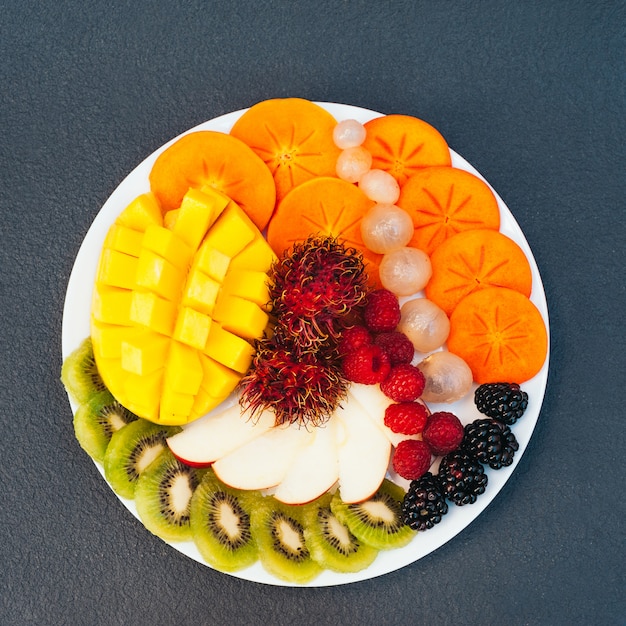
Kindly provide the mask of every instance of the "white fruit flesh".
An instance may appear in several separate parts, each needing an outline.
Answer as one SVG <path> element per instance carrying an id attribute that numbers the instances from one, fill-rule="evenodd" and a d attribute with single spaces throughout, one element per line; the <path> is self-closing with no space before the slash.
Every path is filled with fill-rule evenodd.
<path id="1" fill-rule="evenodd" d="M 274 414 L 269 411 L 263 412 L 258 419 L 253 420 L 244 415 L 239 404 L 235 403 L 224 410 L 210 413 L 206 416 L 189 424 L 183 431 L 167 439 L 168 446 L 176 457 L 192 464 L 209 464 L 225 456 L 266 432 L 274 426 Z"/>

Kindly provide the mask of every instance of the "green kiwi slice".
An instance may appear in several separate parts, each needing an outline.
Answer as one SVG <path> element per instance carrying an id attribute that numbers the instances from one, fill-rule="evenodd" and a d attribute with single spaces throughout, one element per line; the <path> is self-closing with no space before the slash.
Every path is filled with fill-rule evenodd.
<path id="1" fill-rule="evenodd" d="M 330 505 L 333 512 L 342 523 L 346 524 L 352 533 L 361 541 L 379 550 L 402 547 L 409 543 L 417 533 L 402 521 L 401 505 L 404 495 L 404 490 L 390 481 L 385 479 L 375 494 L 365 501 L 357 503 L 346 503 L 342 501 L 338 492 L 334 495 Z"/>
<path id="2" fill-rule="evenodd" d="M 111 439 L 106 450 L 103 464 L 105 477 L 115 492 L 122 497 L 130 499 L 134 498 L 136 484 L 139 477 L 167 446 L 166 438 L 180 431 L 180 428 L 160 425 L 142 419 L 138 419 L 112 434 Z"/>
<path id="3" fill-rule="evenodd" d="M 61 370 L 61 380 L 71 398 L 79 404 L 85 403 L 96 393 L 106 390 L 106 386 L 102 380 L 96 366 L 91 338 L 87 337 L 64 361 Z"/>
<path id="4" fill-rule="evenodd" d="M 294 583 L 305 583 L 314 579 L 323 569 L 312 557 L 304 539 L 304 523 L 301 505 L 285 505 L 270 496 L 261 499 L 252 512 L 251 519 L 252 531 L 258 545 L 259 559 L 265 570 L 279 579 Z"/>
<path id="5" fill-rule="evenodd" d="M 305 526 L 304 533 L 306 544 L 313 559 L 323 567 L 338 572 L 356 572 L 366 568 L 372 563 L 378 554 L 378 550 L 360 541 L 337 517 L 332 511 L 330 505 L 333 495 L 327 493 L 304 507 L 304 516 Z"/>
<path id="6" fill-rule="evenodd" d="M 78 406 L 73 422 L 75 435 L 80 445 L 90 457 L 99 463 L 103 462 L 106 449 L 114 432 L 119 430 L 131 422 L 136 421 L 138 417 L 120 404 L 107 390 L 95 394 L 85 403 Z"/>
<path id="7" fill-rule="evenodd" d="M 136 483 L 135 494 L 135 502 L 138 515 L 146 528 L 155 535 L 165 540 L 174 542 L 190 540 L 192 536 L 190 521 L 190 508 L 192 497 L 205 471 L 182 464 L 166 447 L 159 455 L 140 475 Z"/>
<path id="8" fill-rule="evenodd" d="M 251 529 L 251 513 L 261 498 L 259 491 L 243 491 L 234 489 L 225 485 L 218 480 L 213 471 L 209 469 L 205 474 L 191 501 L 191 527 L 193 539 L 201 555 L 208 564 L 221 571 L 232 572 L 246 568 L 258 560 L 257 545 Z"/>

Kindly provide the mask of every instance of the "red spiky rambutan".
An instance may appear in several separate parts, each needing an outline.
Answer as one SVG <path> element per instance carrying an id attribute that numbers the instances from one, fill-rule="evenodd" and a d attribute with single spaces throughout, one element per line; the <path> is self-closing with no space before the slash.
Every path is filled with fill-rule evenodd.
<path id="1" fill-rule="evenodd" d="M 265 339 L 257 342 L 255 356 L 249 370 L 239 383 L 240 403 L 244 411 L 250 410 L 253 419 L 260 411 L 268 409 L 274 411 L 277 425 L 289 423 L 299 423 L 306 426 L 320 426 L 329 419 L 341 400 L 345 398 L 348 384 L 335 360 L 325 357 L 324 352 L 304 351 L 295 346 L 283 342 L 276 336 L 272 339 Z"/>
<path id="2" fill-rule="evenodd" d="M 367 293 L 367 275 L 361 253 L 354 248 L 347 247 L 332 236 L 312 236 L 300 243 L 293 244 L 272 267 L 269 278 L 272 312 L 285 335 L 292 338 L 303 349 L 318 347 L 323 344 L 336 344 L 343 328 L 351 324 L 354 315 L 365 301 Z"/>

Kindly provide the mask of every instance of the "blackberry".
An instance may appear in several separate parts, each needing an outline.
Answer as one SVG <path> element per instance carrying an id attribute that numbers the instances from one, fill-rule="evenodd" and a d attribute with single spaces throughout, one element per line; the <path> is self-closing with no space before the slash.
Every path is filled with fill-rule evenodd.
<path id="1" fill-rule="evenodd" d="M 504 383 L 489 383 L 480 385 L 475 392 L 474 399 L 478 411 L 505 424 L 510 425 L 514 424 L 523 414 L 527 408 L 528 400 L 528 396 L 526 392 L 522 391 L 519 385 L 515 383 Z"/>
<path id="2" fill-rule="evenodd" d="M 455 504 L 460 506 L 474 503 L 479 495 L 484 493 L 488 480 L 482 465 L 475 456 L 464 450 L 458 449 L 444 456 L 439 467 L 438 479 L 445 496 Z"/>
<path id="3" fill-rule="evenodd" d="M 465 451 L 471 453 L 482 463 L 496 470 L 512 464 L 515 452 L 519 447 L 518 442 L 508 426 L 494 419 L 486 418 L 477 420 L 465 426 L 465 432 L 461 447 Z"/>
<path id="4" fill-rule="evenodd" d="M 439 523 L 448 510 L 448 505 L 436 477 L 427 471 L 421 478 L 411 481 L 408 491 L 405 495 L 402 504 L 402 515 L 404 523 L 414 530 L 421 531 L 432 528 L 435 524 Z"/>

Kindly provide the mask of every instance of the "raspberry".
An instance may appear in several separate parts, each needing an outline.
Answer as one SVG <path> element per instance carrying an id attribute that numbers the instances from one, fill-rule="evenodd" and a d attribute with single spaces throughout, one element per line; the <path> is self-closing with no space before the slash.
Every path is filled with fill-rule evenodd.
<path id="1" fill-rule="evenodd" d="M 428 411 L 423 403 L 417 402 L 403 402 L 399 403 L 391 404 L 385 409 L 384 424 L 394 432 L 409 435 L 417 434 L 421 433 L 428 419 Z"/>
<path id="2" fill-rule="evenodd" d="M 387 378 L 380 385 L 381 391 L 388 397 L 396 402 L 410 402 L 416 400 L 423 392 L 425 385 L 425 378 L 421 371 L 416 367 L 410 364 L 402 363 L 392 367 Z"/>
<path id="3" fill-rule="evenodd" d="M 364 311 L 364 317 L 366 325 L 372 332 L 388 332 L 394 330 L 400 321 L 401 316 L 400 307 L 397 296 L 390 291 L 385 289 L 379 289 L 371 292 L 368 296 Z"/>
<path id="4" fill-rule="evenodd" d="M 449 412 L 442 411 L 431 414 L 423 431 L 423 439 L 430 447 L 435 455 L 445 455 L 455 450 L 459 447 L 464 436 L 464 427 L 457 416 Z"/>
<path id="5" fill-rule="evenodd" d="M 341 339 L 338 346 L 339 355 L 344 356 L 363 345 L 367 345 L 372 343 L 372 337 L 370 331 L 364 326 L 358 325 L 345 329 L 342 333 Z"/>
<path id="6" fill-rule="evenodd" d="M 382 347 L 388 355 L 392 365 L 403 363 L 410 363 L 414 355 L 414 347 L 411 341 L 402 333 L 398 331 L 391 331 L 378 334 L 374 339 L 374 343 Z"/>
<path id="7" fill-rule="evenodd" d="M 414 480 L 418 479 L 426 473 L 430 467 L 432 461 L 432 457 L 430 449 L 426 443 L 420 440 L 407 439 L 400 442 L 396 448 L 393 456 L 392 463 L 395 472 L 402 477 L 408 480 Z"/>
<path id="8" fill-rule="evenodd" d="M 348 353 L 344 358 L 342 362 L 342 369 L 345 377 L 349 380 L 353 382 L 365 384 L 374 384 L 379 383 L 387 378 L 390 370 L 389 360 L 385 352 L 378 346 L 370 344 L 361 346 L 352 352 Z"/>

